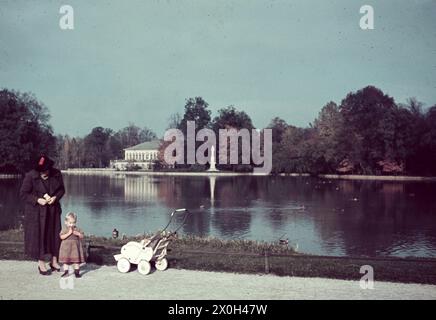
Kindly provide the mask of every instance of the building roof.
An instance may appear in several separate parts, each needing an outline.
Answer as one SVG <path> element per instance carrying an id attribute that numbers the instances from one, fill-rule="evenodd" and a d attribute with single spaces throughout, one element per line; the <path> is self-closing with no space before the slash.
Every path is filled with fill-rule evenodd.
<path id="1" fill-rule="evenodd" d="M 151 140 L 153 141 L 148 141 L 131 147 L 124 149 L 129 151 L 132 150 L 136 150 L 140 151 L 144 150 L 158 150 L 160 145 L 160 140 Z"/>

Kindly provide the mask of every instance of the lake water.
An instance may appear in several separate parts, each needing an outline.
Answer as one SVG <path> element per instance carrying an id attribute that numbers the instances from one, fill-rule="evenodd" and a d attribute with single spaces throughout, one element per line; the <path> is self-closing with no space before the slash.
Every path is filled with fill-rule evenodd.
<path id="1" fill-rule="evenodd" d="M 298 246 L 300 252 L 328 255 L 405 256 L 436 257 L 436 183 L 418 183 L 354 181 L 288 177 L 252 177 L 248 176 L 226 177 L 142 176 L 118 174 L 110 175 L 64 175 L 67 193 L 62 200 L 63 212 L 73 211 L 78 214 L 80 227 L 88 234 L 111 236 L 112 228 L 117 228 L 121 234 L 134 235 L 146 232 L 153 232 L 165 226 L 173 208 L 189 208 L 192 213 L 181 233 L 202 236 L 212 236 L 227 239 L 251 239 L 269 241 L 276 241 L 280 238 L 288 238 L 291 246 Z M 0 228 L 4 230 L 19 225 L 22 220 L 22 206 L 17 196 L 21 179 L 1 179 L 0 184 Z"/>

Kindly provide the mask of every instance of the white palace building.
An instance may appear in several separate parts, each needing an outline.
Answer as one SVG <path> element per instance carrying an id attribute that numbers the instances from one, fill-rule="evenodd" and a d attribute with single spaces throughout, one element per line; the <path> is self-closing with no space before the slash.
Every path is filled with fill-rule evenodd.
<path id="1" fill-rule="evenodd" d="M 110 168 L 118 170 L 128 170 L 134 168 L 139 168 L 143 170 L 149 170 L 153 169 L 153 165 L 154 161 L 158 159 L 158 155 L 160 143 L 160 139 L 146 142 L 124 149 L 124 160 L 112 160 L 110 163 Z"/>

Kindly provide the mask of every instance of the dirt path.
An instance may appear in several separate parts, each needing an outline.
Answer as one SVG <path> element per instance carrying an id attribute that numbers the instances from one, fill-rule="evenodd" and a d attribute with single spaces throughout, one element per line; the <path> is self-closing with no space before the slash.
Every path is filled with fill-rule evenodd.
<path id="1" fill-rule="evenodd" d="M 154 272 L 148 276 L 144 276 L 135 271 L 127 274 L 120 274 L 114 266 L 103 266 L 89 265 L 83 269 L 83 278 L 79 279 L 69 278 L 74 281 L 74 289 L 62 289 L 60 285 L 60 275 L 56 274 L 46 277 L 40 276 L 37 272 L 36 263 L 25 261 L 0 261 L 0 299 L 177 299 L 330 299 L 436 299 L 436 285 L 403 284 L 382 282 L 375 282 L 373 290 L 362 290 L 357 281 L 350 281 L 315 278 L 281 277 L 269 275 L 250 275 L 169 269 L 164 272 Z"/>

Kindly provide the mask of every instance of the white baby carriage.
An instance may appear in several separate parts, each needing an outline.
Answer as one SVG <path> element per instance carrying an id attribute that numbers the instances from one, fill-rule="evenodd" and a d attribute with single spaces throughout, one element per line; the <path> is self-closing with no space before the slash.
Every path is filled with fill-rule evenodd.
<path id="1" fill-rule="evenodd" d="M 183 226 L 186 221 L 187 216 L 189 212 L 187 209 L 177 209 L 172 212 L 168 223 L 162 231 L 158 231 L 155 235 L 150 238 L 145 238 L 139 242 L 133 241 L 126 243 L 121 249 L 121 253 L 113 256 L 117 262 L 117 267 L 120 272 L 127 273 L 131 268 L 132 263 L 137 265 L 137 269 L 141 274 L 146 275 L 150 273 L 151 269 L 151 262 L 154 262 L 156 269 L 160 271 L 166 270 L 168 266 L 168 261 L 166 258 L 168 245 L 172 239 L 174 239 L 178 230 Z M 166 231 L 176 213 L 181 213 L 185 213 L 183 220 L 179 227 L 172 232 L 168 232 Z"/>

